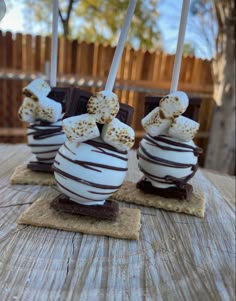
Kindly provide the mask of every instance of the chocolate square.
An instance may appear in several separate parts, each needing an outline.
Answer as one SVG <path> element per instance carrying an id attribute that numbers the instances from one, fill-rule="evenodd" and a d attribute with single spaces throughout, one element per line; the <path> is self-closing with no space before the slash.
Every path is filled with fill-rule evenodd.
<path id="1" fill-rule="evenodd" d="M 70 97 L 71 92 L 72 88 L 70 87 L 54 87 L 48 95 L 48 97 L 62 104 L 62 112 L 65 112 L 66 108 L 66 105 Z"/>
<path id="2" fill-rule="evenodd" d="M 97 218 L 98 219 L 105 219 L 112 220 L 116 219 L 117 216 L 119 211 L 119 207 L 117 202 L 106 200 L 104 204 L 102 205 L 91 205 L 91 206 L 79 204 L 72 201 L 66 196 L 62 194 L 61 194 L 53 200 L 51 204 L 51 207 L 58 211 L 78 215 L 83 215 Z"/>
<path id="3" fill-rule="evenodd" d="M 89 99 L 93 94 L 91 92 L 87 91 L 77 88 L 73 88 L 71 92 L 70 97 L 68 100 L 66 107 L 65 116 L 64 118 L 66 118 L 87 113 L 87 103 Z"/>

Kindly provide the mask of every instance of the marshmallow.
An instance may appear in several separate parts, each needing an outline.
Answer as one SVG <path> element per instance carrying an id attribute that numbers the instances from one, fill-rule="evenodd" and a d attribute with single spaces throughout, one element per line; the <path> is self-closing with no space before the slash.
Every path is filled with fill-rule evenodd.
<path id="1" fill-rule="evenodd" d="M 160 108 L 158 107 L 153 110 L 147 115 L 143 118 L 141 122 L 144 129 L 148 134 L 154 137 L 159 135 L 162 134 L 167 131 L 171 124 L 171 120 L 169 119 L 164 118 L 164 116 Z"/>
<path id="2" fill-rule="evenodd" d="M 19 107 L 18 115 L 20 119 L 20 120 L 31 123 L 35 121 L 36 112 L 38 105 L 38 101 L 28 97 L 25 97 L 22 104 L 20 108 Z"/>
<path id="3" fill-rule="evenodd" d="M 87 112 L 92 115 L 93 115 L 96 120 L 97 123 L 106 124 L 107 124 L 112 121 L 112 120 L 117 114 L 119 110 L 119 102 L 117 96 L 117 95 L 110 91 L 102 91 L 97 93 L 96 92 L 96 96 L 92 96 L 88 101 L 87 106 Z"/>
<path id="4" fill-rule="evenodd" d="M 96 122 L 92 116 L 86 113 L 81 115 L 77 116 L 70 117 L 63 120 L 63 129 L 69 141 L 74 142 L 80 143 L 84 141 L 96 138 L 100 136 L 100 133 L 98 128 Z"/>
<path id="5" fill-rule="evenodd" d="M 192 140 L 195 136 L 199 128 L 200 124 L 188 118 L 183 116 L 179 116 L 179 117 L 175 119 L 175 120 L 171 125 L 169 129 L 169 135 L 173 137 L 184 141 L 188 141 Z"/>
<path id="6" fill-rule="evenodd" d="M 176 92 L 170 94 L 161 99 L 159 105 L 166 119 L 167 118 L 175 118 L 182 114 L 187 109 L 189 102 L 188 97 L 185 93 L 180 91 L 176 91 Z"/>
<path id="7" fill-rule="evenodd" d="M 38 106 L 36 111 L 36 115 L 37 119 L 38 119 L 50 122 L 55 122 L 61 117 L 62 111 L 62 106 L 60 103 L 53 100 L 45 96 L 39 99 Z"/>
<path id="8" fill-rule="evenodd" d="M 42 97 L 43 96 L 47 96 L 51 90 L 51 89 L 47 82 L 40 78 L 37 78 L 31 82 L 25 87 L 23 89 L 23 94 L 28 97 L 30 97 L 34 99 L 38 99 Z"/>
<path id="9" fill-rule="evenodd" d="M 101 136 L 104 141 L 105 142 L 118 150 L 123 151 L 127 151 L 131 149 L 134 144 L 135 140 L 135 134 L 132 128 L 126 124 L 122 122 L 116 118 L 115 118 L 108 124 L 104 125 L 102 131 Z"/>

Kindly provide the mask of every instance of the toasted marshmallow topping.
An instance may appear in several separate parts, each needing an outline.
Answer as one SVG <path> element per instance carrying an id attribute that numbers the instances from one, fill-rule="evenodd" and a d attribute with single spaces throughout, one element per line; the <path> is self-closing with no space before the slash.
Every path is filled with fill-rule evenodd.
<path id="1" fill-rule="evenodd" d="M 100 133 L 98 128 L 96 122 L 92 116 L 87 113 L 81 115 L 68 118 L 64 119 L 63 122 L 63 129 L 69 141 L 74 142 L 80 143 L 87 140 L 93 139 L 99 137 Z"/>
<path id="2" fill-rule="evenodd" d="M 88 102 L 87 107 L 87 112 L 92 115 L 93 115 L 97 123 L 106 124 L 107 124 L 112 121 L 112 120 L 117 114 L 119 110 L 119 102 L 116 94 L 113 93 L 109 91 L 103 91 L 96 93 L 96 95 L 91 97 Z"/>
<path id="3" fill-rule="evenodd" d="M 103 141 L 119 150 L 123 151 L 127 151 L 131 149 L 134 144 L 135 140 L 135 134 L 132 128 L 119 120 L 115 117 L 110 123 L 103 126 L 102 134 L 101 134 Z"/>

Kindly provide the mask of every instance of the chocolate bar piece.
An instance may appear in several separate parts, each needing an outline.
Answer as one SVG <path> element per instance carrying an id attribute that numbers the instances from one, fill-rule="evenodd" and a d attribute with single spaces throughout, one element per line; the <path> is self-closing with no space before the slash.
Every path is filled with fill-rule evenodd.
<path id="1" fill-rule="evenodd" d="M 119 207 L 117 202 L 106 200 L 104 204 L 105 205 L 83 205 L 76 203 L 72 201 L 66 196 L 62 194 L 59 195 L 59 196 L 54 199 L 51 203 L 51 207 L 58 211 L 59 211 L 72 214 L 88 216 L 97 218 L 98 219 L 105 219 L 112 220 L 116 219 L 117 215 L 118 215 Z"/>
<path id="2" fill-rule="evenodd" d="M 44 172 L 53 173 L 52 167 L 52 163 L 44 163 L 36 161 L 31 161 L 27 164 L 27 168 L 33 171 L 40 172 Z"/>
<path id="3" fill-rule="evenodd" d="M 182 115 L 191 119 L 195 121 L 198 121 L 198 115 L 201 103 L 201 99 L 200 98 L 192 97 L 193 98 L 189 98 L 189 105 L 187 109 Z M 155 108 L 158 106 L 160 101 L 163 97 L 157 96 L 149 96 L 145 97 L 145 116 Z"/>
<path id="4" fill-rule="evenodd" d="M 66 106 L 66 110 L 64 118 L 66 118 L 87 113 L 87 103 L 89 99 L 93 94 L 87 91 L 82 90 L 78 88 L 73 88 L 72 93 L 71 91 L 70 97 Z M 129 125 L 131 124 L 133 112 L 134 111 L 133 107 L 130 106 L 126 104 L 120 103 L 120 109 L 116 117 L 121 121 Z"/>
<path id="5" fill-rule="evenodd" d="M 62 112 L 65 112 L 66 108 L 66 105 L 70 96 L 72 89 L 73 88 L 67 87 L 54 87 L 48 95 L 48 97 L 62 104 Z"/>
<path id="6" fill-rule="evenodd" d="M 120 108 L 118 113 L 116 117 L 117 118 L 122 122 L 128 125 L 130 125 L 132 121 L 132 118 L 134 110 L 133 107 L 132 107 L 127 104 L 120 103 Z"/>
<path id="7" fill-rule="evenodd" d="M 167 198 L 174 198 L 174 199 L 190 201 L 193 193 L 193 189 L 191 184 L 186 184 L 182 187 L 177 187 L 159 188 L 155 187 L 148 181 L 144 178 L 142 178 L 136 185 L 136 187 L 146 193 L 148 193 L 161 196 Z"/>
<path id="8" fill-rule="evenodd" d="M 66 118 L 87 113 L 87 103 L 89 99 L 93 94 L 87 91 L 79 89 L 80 88 L 73 88 L 71 92 L 70 97 L 68 100 L 66 107 L 65 116 L 64 118 Z"/>

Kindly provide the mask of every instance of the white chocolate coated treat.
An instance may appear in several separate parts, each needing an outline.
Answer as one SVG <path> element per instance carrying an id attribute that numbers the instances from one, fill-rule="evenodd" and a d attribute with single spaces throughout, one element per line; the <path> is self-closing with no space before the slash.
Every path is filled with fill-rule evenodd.
<path id="1" fill-rule="evenodd" d="M 44 123 L 40 121 L 34 123 L 29 125 L 27 133 L 28 142 L 28 146 L 30 146 L 32 152 L 36 157 L 39 162 L 46 163 L 53 163 L 55 157 L 58 150 L 61 146 L 66 140 L 66 137 L 62 130 L 62 124 L 61 126 L 62 120 L 54 123 Z"/>
<path id="2" fill-rule="evenodd" d="M 30 82 L 27 86 L 23 88 L 23 94 L 34 99 L 39 99 L 44 96 L 46 96 L 50 93 L 51 89 L 51 88 L 48 83 L 41 78 L 36 78 L 36 79 Z"/>
<path id="3" fill-rule="evenodd" d="M 189 141 L 193 139 L 196 135 L 200 125 L 198 122 L 196 122 L 193 120 L 183 116 L 180 116 L 174 120 L 169 129 L 168 134 L 171 136 L 184 141 Z"/>
<path id="4" fill-rule="evenodd" d="M 161 99 L 159 105 L 166 119 L 167 118 L 175 118 L 177 117 L 186 111 L 187 107 L 188 107 L 189 101 L 187 94 L 181 91 L 178 91 L 171 93 Z"/>
<path id="5" fill-rule="evenodd" d="M 112 121 L 113 118 L 115 118 L 119 110 L 119 102 L 117 96 L 117 95 L 110 91 L 103 91 L 96 93 L 96 95 L 91 97 L 88 101 L 87 106 L 87 112 L 92 115 L 93 115 L 97 123 L 106 124 L 107 124 Z"/>
<path id="6" fill-rule="evenodd" d="M 167 136 L 159 136 L 154 138 L 148 135 L 146 135 L 141 141 L 138 151 L 139 165 L 140 170 L 144 173 L 145 177 L 148 178 L 154 187 L 163 188 L 174 186 L 179 182 L 183 181 L 187 182 L 192 177 L 193 177 L 198 167 L 198 156 L 199 150 L 193 142 L 193 141 L 186 142 Z"/>
<path id="7" fill-rule="evenodd" d="M 18 115 L 20 119 L 21 120 L 30 123 L 34 122 L 36 118 L 36 113 L 38 106 L 38 101 L 34 99 L 27 97 L 25 97 L 22 104 L 20 108 L 19 107 Z"/>
<path id="8" fill-rule="evenodd" d="M 86 141 L 78 145 L 78 144 L 67 141 L 59 150 L 56 156 L 53 167 L 56 182 L 61 192 L 68 196 L 73 201 L 86 205 L 101 204 L 115 192 L 119 189 L 122 184 L 126 174 L 127 168 L 127 152 L 121 152 L 108 145 L 99 138 L 98 139 Z"/>
<path id="9" fill-rule="evenodd" d="M 63 120 L 63 129 L 65 133 L 68 140 L 72 142 L 75 142 L 80 143 L 84 141 L 89 140 L 96 138 L 100 136 L 100 133 L 95 120 L 94 119 L 90 114 L 89 115 L 88 113 L 77 116 L 70 117 Z"/>
<path id="10" fill-rule="evenodd" d="M 102 131 L 101 136 L 104 141 L 108 144 L 114 147 L 119 150 L 123 151 L 127 151 L 131 149 L 134 144 L 135 140 L 135 134 L 133 129 L 129 126 L 118 119 L 114 118 L 109 124 L 104 125 Z"/>
<path id="11" fill-rule="evenodd" d="M 154 137 L 167 132 L 171 124 L 171 119 L 169 119 L 165 118 L 162 112 L 159 107 L 156 107 L 156 108 L 143 118 L 141 122 L 144 129 L 148 134 Z"/>

